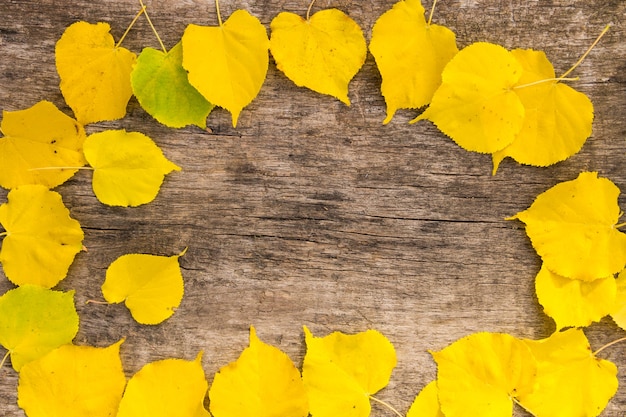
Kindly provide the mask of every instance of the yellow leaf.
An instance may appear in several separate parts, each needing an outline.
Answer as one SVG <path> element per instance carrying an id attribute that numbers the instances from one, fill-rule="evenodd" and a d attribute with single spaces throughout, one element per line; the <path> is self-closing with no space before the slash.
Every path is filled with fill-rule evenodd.
<path id="1" fill-rule="evenodd" d="M 446 417 L 469 416 L 495 417 L 512 415 L 513 405 L 512 399 L 532 392 L 535 384 L 536 364 L 530 349 L 520 340 L 506 334 L 483 332 L 464 337 L 438 352 L 431 352 L 438 366 L 438 376 L 437 380 L 441 409 Z"/>
<path id="2" fill-rule="evenodd" d="M 45 356 L 24 366 L 20 374 L 18 389 L 18 405 L 23 408 L 29 417 L 108 417 L 115 416 L 126 382 L 119 353 L 123 340 L 105 348 L 85 346 L 64 345 L 52 351 Z"/>
<path id="3" fill-rule="evenodd" d="M 102 293 L 108 303 L 119 303 L 123 301 L 135 320 L 142 324 L 158 324 L 170 317 L 181 303 L 184 291 L 184 284 L 178 260 L 184 253 L 170 257 L 142 254 L 132 254 L 124 255 L 115 260 L 107 269 L 105 281 L 102 287 Z"/>
<path id="4" fill-rule="evenodd" d="M 79 319 L 74 304 L 74 290 L 64 293 L 30 285 L 25 285 L 6 292 L 0 298 L 0 343 L 9 351 L 13 368 L 19 372 L 23 365 L 44 355 L 63 344 L 70 343 L 78 331 Z"/>
<path id="5" fill-rule="evenodd" d="M 616 287 L 617 287 L 615 304 L 613 306 L 610 313 L 612 318 L 619 327 L 626 330 L 626 270 L 622 270 L 619 274 L 616 283 Z"/>
<path id="6" fill-rule="evenodd" d="M 0 128 L 6 136 L 0 139 L 0 186 L 10 189 L 21 185 L 32 184 L 40 184 L 52 189 L 61 184 L 73 176 L 77 171 L 74 167 L 82 167 L 86 163 L 82 150 L 85 134 L 83 127 L 74 120 L 57 109 L 51 102 L 41 101 L 28 109 L 11 112 L 4 112 Z M 71 167 L 53 169 L 55 167 Z"/>
<path id="7" fill-rule="evenodd" d="M 54 287 L 58 282 L 65 278 L 76 254 L 81 251 L 84 234 L 78 222 L 69 216 L 69 211 L 62 202 L 61 195 L 41 185 L 24 185 L 9 191 L 8 202 L 0 206 L 0 223 L 6 231 L 0 252 L 0 262 L 8 279 L 16 285 L 32 284 L 48 288 Z"/>
<path id="8" fill-rule="evenodd" d="M 415 109 L 429 104 L 435 92 L 441 83 L 442 72 L 445 66 L 458 51 L 455 34 L 446 27 L 427 23 L 424 17 L 424 8 L 419 0 L 403 0 L 398 2 L 389 10 L 379 17 L 373 28 L 369 48 L 375 60 L 382 77 L 381 90 L 386 102 L 387 115 L 383 123 L 388 123 L 398 109 Z"/>
<path id="9" fill-rule="evenodd" d="M 202 352 L 192 361 L 177 359 L 167 359 L 147 364 L 130 379 L 119 407 L 117 417 L 136 417 L 140 416 L 161 417 L 209 417 L 210 415 L 203 405 L 208 386 L 201 363 Z"/>
<path id="10" fill-rule="evenodd" d="M 80 21 L 70 25 L 56 44 L 55 53 L 57 70 L 61 79 L 60 88 L 67 103 L 72 109 L 78 121 L 82 124 L 119 119 L 125 116 L 127 103 L 132 95 L 130 76 L 137 55 L 122 47 L 116 46 L 113 37 L 109 34 L 110 26 L 106 23 L 92 24 Z"/>
<path id="11" fill-rule="evenodd" d="M 209 102 L 226 109 L 232 114 L 233 127 L 236 127 L 240 111 L 258 95 L 267 73 L 269 58 L 268 54 L 269 42 L 266 30 L 259 20 L 244 10 L 236 10 L 224 24 L 217 27 L 208 27 L 189 24 L 182 37 L 183 51 L 183 67 L 189 72 L 189 81 Z"/>
<path id="12" fill-rule="evenodd" d="M 300 374 L 287 355 L 278 349 L 262 342 L 256 335 L 255 329 L 251 326 L 250 333 L 250 346 L 243 351 L 237 361 L 223 367 L 216 373 L 209 393 L 210 403 L 210 410 L 215 417 L 272 417 L 276 416 L 305 417 L 309 414 L 308 402 Z"/>
<path id="13" fill-rule="evenodd" d="M 513 88 L 522 75 L 523 68 L 510 52 L 498 45 L 480 42 L 468 46 L 455 55 L 448 63 L 442 72 L 442 84 L 435 92 L 429 107 L 412 122 L 425 119 L 433 122 L 442 132 L 450 137 L 460 146 L 469 151 L 485 153 L 493 153 L 511 144 L 521 129 L 524 118 L 524 106 Z"/>
<path id="14" fill-rule="evenodd" d="M 539 341 L 525 340 L 537 361 L 538 369 L 536 380 L 537 386 L 535 391 L 521 394 L 518 398 L 521 405 L 538 417 L 576 417 L 581 416 L 594 417 L 600 414 L 616 391 L 618 386 L 617 369 L 613 363 L 595 357 L 583 332 L 578 329 L 569 329 L 562 332 L 556 332 L 548 338 Z"/>
<path id="15" fill-rule="evenodd" d="M 543 52 L 539 51 L 517 49 L 510 52 L 523 66 L 522 76 L 514 88 L 525 108 L 525 117 L 521 131 L 509 146 L 493 154 L 494 175 L 501 160 L 508 156 L 523 164 L 538 166 L 548 166 L 564 160 L 578 152 L 591 134 L 593 115 L 593 105 L 587 96 L 560 82 L 552 81 L 535 83 L 542 80 L 553 79 L 555 75 L 553 67 Z"/>
<path id="16" fill-rule="evenodd" d="M 151 202 L 157 195 L 165 175 L 173 171 L 180 171 L 179 167 L 164 157 L 162 151 L 149 137 L 137 132 L 127 132 L 123 130 L 110 130 L 92 134 L 87 137 L 84 146 L 85 157 L 94 170 L 92 187 L 98 200 L 105 204 L 113 206 L 137 206 Z"/>
<path id="17" fill-rule="evenodd" d="M 537 275 L 535 283 L 537 297 L 546 314 L 554 319 L 558 330 L 568 327 L 583 327 L 599 321 L 603 317 L 611 313 L 616 297 L 616 282 L 613 276 L 594 280 L 590 282 L 562 277 L 552 272 L 543 265 L 540 271 Z"/>
<path id="18" fill-rule="evenodd" d="M 583 172 L 574 180 L 560 183 L 539 195 L 528 209 L 518 213 L 510 219 L 518 219 L 526 224 L 526 232 L 531 240 L 533 246 L 542 259 L 546 267 L 555 273 L 564 277 L 589 281 L 610 276 L 622 270 L 626 264 L 626 235 L 615 227 L 620 215 L 620 209 L 617 203 L 620 190 L 607 178 L 598 178 L 597 172 Z"/>
<path id="19" fill-rule="evenodd" d="M 392 344 L 379 332 L 371 330 L 352 335 L 335 332 L 323 338 L 315 337 L 304 327 L 307 350 L 303 365 L 303 381 L 309 397 L 310 412 L 313 417 L 367 417 L 371 410 L 369 396 L 377 392 L 388 384 L 392 371 L 396 364 L 396 355 Z"/>
<path id="20" fill-rule="evenodd" d="M 427 385 L 422 390 L 415 399 L 407 413 L 406 417 L 445 417 L 441 410 L 438 397 L 438 389 L 436 381 L 432 381 Z"/>
<path id="21" fill-rule="evenodd" d="M 282 12 L 271 21 L 270 49 L 278 68 L 297 85 L 306 87 L 316 92 L 336 97 L 345 104 L 350 105 L 348 94 L 348 84 L 365 62 L 367 47 L 363 32 L 356 22 L 340 10 L 328 9 L 317 12 L 309 19 L 305 19 L 293 13 Z"/>

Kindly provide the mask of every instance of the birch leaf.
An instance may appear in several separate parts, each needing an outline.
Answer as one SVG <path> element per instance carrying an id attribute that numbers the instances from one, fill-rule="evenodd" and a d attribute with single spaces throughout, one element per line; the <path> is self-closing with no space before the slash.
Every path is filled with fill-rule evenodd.
<path id="1" fill-rule="evenodd" d="M 41 101 L 28 109 L 10 112 L 4 112 L 0 128 L 5 136 L 0 139 L 0 186 L 11 189 L 21 185 L 32 184 L 40 184 L 49 188 L 53 188 L 65 182 L 76 173 L 78 169 L 66 168 L 50 169 L 56 167 L 82 167 L 86 162 L 83 155 L 83 143 L 85 139 L 85 132 L 82 126 L 73 119 L 63 113 L 53 104 L 47 101 Z"/>
<path id="2" fill-rule="evenodd" d="M 438 352 L 431 352 L 438 366 L 438 375 L 437 380 L 441 409 L 446 417 L 469 416 L 511 417 L 513 409 L 513 399 L 533 391 L 535 382 L 536 364 L 530 349 L 520 340 L 506 334 L 483 332 L 464 337 Z"/>
<path id="3" fill-rule="evenodd" d="M 356 22 L 340 10 L 328 9 L 316 13 L 307 20 L 294 13 L 282 12 L 271 21 L 270 49 L 278 68 L 297 85 L 306 87 L 316 92 L 333 96 L 349 106 L 348 84 L 365 62 L 367 47 L 363 32 Z"/>
<path id="4" fill-rule="evenodd" d="M 178 166 L 166 159 L 158 146 L 147 136 L 137 132 L 127 132 L 123 130 L 110 130 L 92 134 L 87 137 L 84 146 L 85 157 L 94 170 L 93 181 L 93 189 L 98 200 L 105 204 L 113 206 L 136 206 L 148 203 L 156 198 L 165 176 L 171 172 L 181 170 Z"/>
<path id="5" fill-rule="evenodd" d="M 119 406 L 117 417 L 134 417 L 139 416 L 162 417 L 211 417 L 203 405 L 208 386 L 201 363 L 202 353 L 200 353 L 193 362 L 180 359 L 167 359 L 147 364 L 134 375 L 129 381 Z"/>
<path id="6" fill-rule="evenodd" d="M 0 206 L 0 223 L 6 231 L 0 251 L 0 262 L 8 279 L 16 285 L 32 284 L 48 288 L 54 287 L 58 282 L 65 278 L 76 254 L 82 250 L 83 232 L 78 222 L 70 217 L 68 209 L 64 206 L 61 195 L 41 185 L 24 185 L 9 191 L 8 202 Z"/>
<path id="7" fill-rule="evenodd" d="M 554 319 L 558 330 L 568 327 L 585 327 L 611 313 L 616 299 L 616 280 L 611 276 L 594 280 L 590 282 L 562 277 L 552 272 L 543 265 L 541 269 L 537 275 L 535 281 L 536 292 L 539 302 L 543 307 L 546 314 Z"/>
<path id="8" fill-rule="evenodd" d="M 18 404 L 29 417 L 108 417 L 115 416 L 126 382 L 119 353 L 122 340 L 112 345 L 104 348 L 85 346 L 64 345 L 52 351 L 45 356 L 24 366 L 20 374 L 18 389 Z"/>
<path id="9" fill-rule="evenodd" d="M 268 52 L 269 42 L 265 28 L 258 19 L 244 10 L 236 10 L 222 26 L 208 27 L 189 24 L 182 37 L 183 53 L 183 66 L 188 72 L 189 81 L 208 101 L 229 111 L 232 115 L 233 126 L 236 127 L 240 112 L 258 95 L 266 76 L 269 60 Z"/>
<path id="10" fill-rule="evenodd" d="M 105 282 L 102 286 L 102 292 L 106 301 L 110 303 L 119 303 L 123 301 L 135 320 L 142 324 L 159 324 L 174 314 L 175 310 L 181 303 L 184 291 L 184 284 L 178 260 L 184 253 L 170 257 L 142 254 L 132 254 L 124 255 L 115 260 L 107 269 Z"/>
<path id="11" fill-rule="evenodd" d="M 520 404 L 537 417 L 566 417 L 583 416 L 594 417 L 599 415 L 618 389 L 617 367 L 611 362 L 597 358 L 592 352 L 586 337 L 581 329 L 569 329 L 562 332 L 556 332 L 548 338 L 539 341 L 525 340 L 537 361 L 538 369 L 536 380 L 537 386 L 533 392 L 523 393 L 518 397 Z"/>
<path id="12" fill-rule="evenodd" d="M 620 191 L 616 185 L 606 178 L 598 178 L 597 172 L 583 172 L 574 180 L 560 183 L 539 195 L 528 209 L 518 213 L 509 219 L 518 219 L 526 224 L 526 232 L 530 239 L 534 248 L 541 257 L 546 267 L 555 273 L 564 277 L 589 281 L 610 276 L 622 270 L 626 264 L 626 235 L 615 227 L 620 216 L 620 209 L 617 203 Z"/>
<path id="13" fill-rule="evenodd" d="M 536 166 L 548 166 L 564 160 L 578 152 L 591 134 L 593 117 L 593 105 L 586 95 L 561 82 L 552 81 L 533 84 L 541 80 L 551 79 L 555 77 L 553 66 L 542 51 L 516 49 L 510 52 L 523 67 L 523 74 L 514 88 L 526 110 L 522 128 L 512 143 L 503 149 L 493 154 L 494 174 L 503 158 L 510 157 L 519 163 Z"/>
<path id="14" fill-rule="evenodd" d="M 79 319 L 74 304 L 74 291 L 64 292 L 54 291 L 37 286 L 25 285 L 6 292 L 0 298 L 0 343 L 10 352 L 12 365 L 15 370 L 19 372 L 24 365 L 43 356 L 52 350 L 66 343 L 70 343 L 78 331 Z"/>
<path id="15" fill-rule="evenodd" d="M 308 400 L 300 374 L 288 356 L 278 349 L 262 342 L 256 335 L 255 329 L 251 326 L 250 333 L 250 346 L 244 350 L 236 361 L 222 368 L 216 373 L 209 393 L 210 401 L 210 410 L 215 417 L 272 417 L 276 416 L 305 417 L 309 414 Z"/>
<path id="16" fill-rule="evenodd" d="M 131 74 L 131 83 L 133 92 L 143 109 L 161 123 L 169 127 L 180 128 L 192 124 L 206 129 L 206 120 L 213 107 L 198 91 L 189 84 L 187 73 L 182 66 L 182 43 L 179 42 L 167 53 L 151 48 L 145 48 L 139 56 Z"/>
<path id="17" fill-rule="evenodd" d="M 383 123 L 388 123 L 398 109 L 416 109 L 429 104 L 442 79 L 442 71 L 446 65 L 458 51 L 455 34 L 446 27 L 427 23 L 424 16 L 424 8 L 419 0 L 403 0 L 396 3 L 393 8 L 380 16 L 373 27 L 369 48 L 375 60 L 382 77 L 381 90 L 387 106 L 387 115 Z"/>
<path id="18" fill-rule="evenodd" d="M 82 21 L 69 26 L 56 44 L 55 53 L 57 70 L 61 79 L 60 88 L 66 102 L 73 110 L 77 120 L 83 125 L 99 121 L 120 119 L 125 116 L 127 103 L 132 95 L 130 76 L 137 55 L 122 47 L 116 46 L 108 23 L 92 24 Z"/>
<path id="19" fill-rule="evenodd" d="M 430 120 L 445 134 L 466 150 L 484 153 L 492 153 L 502 149 L 511 144 L 522 128 L 525 112 L 523 104 L 513 89 L 522 75 L 523 68 L 510 52 L 498 45 L 483 42 L 479 42 L 467 46 L 452 58 L 445 67 L 442 74 L 442 84 L 435 92 L 429 107 L 413 121 Z"/>
<path id="20" fill-rule="evenodd" d="M 313 417 L 368 417 L 371 410 L 369 396 L 377 392 L 388 384 L 392 371 L 396 364 L 396 355 L 393 346 L 386 337 L 374 330 L 370 330 L 352 335 L 335 332 L 323 338 L 313 336 L 305 326 L 305 337 L 307 349 L 303 365 L 303 381 L 309 397 L 310 412 Z"/>

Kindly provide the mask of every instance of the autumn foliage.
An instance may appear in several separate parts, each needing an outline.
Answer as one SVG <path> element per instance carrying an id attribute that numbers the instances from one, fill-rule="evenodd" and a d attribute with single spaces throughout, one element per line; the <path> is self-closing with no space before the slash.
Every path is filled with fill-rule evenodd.
<path id="1" fill-rule="evenodd" d="M 374 395 L 388 385 L 398 359 L 392 342 L 373 328 L 357 334 L 334 333 L 319 337 L 304 326 L 305 354 L 301 372 L 285 353 L 261 340 L 251 326 L 249 343 L 237 360 L 220 368 L 210 387 L 202 367 L 202 351 L 193 360 L 167 359 L 147 364 L 126 382 L 120 354 L 124 340 L 102 348 L 72 345 L 79 323 L 72 292 L 52 290 L 67 274 L 74 259 L 83 249 L 83 231 L 54 189 L 83 168 L 93 171 L 92 190 L 99 201 L 110 206 L 134 207 L 154 201 L 166 176 L 180 170 L 146 134 L 112 129 L 86 135 L 84 125 L 123 118 L 132 94 L 147 113 L 172 129 L 194 124 L 202 129 L 215 106 L 228 110 L 236 127 L 241 112 L 257 97 L 265 81 L 271 53 L 279 70 L 293 83 L 350 105 L 349 84 L 365 62 L 368 45 L 360 25 L 337 8 L 311 13 L 312 1 L 305 16 L 282 11 L 270 23 L 271 34 L 249 11 L 237 10 L 223 22 L 217 7 L 218 26 L 189 25 L 172 49 L 145 48 L 138 56 L 114 40 L 106 23 L 77 22 L 68 27 L 56 44 L 55 55 L 61 91 L 75 118 L 70 118 L 45 99 L 28 109 L 3 113 L 0 143 L 0 186 L 9 189 L 8 201 L 0 206 L 0 223 L 3 228 L 0 260 L 5 276 L 18 287 L 0 296 L 0 341 L 19 376 L 18 404 L 30 416 L 212 416 L 368 417 L 372 401 L 385 404 Z M 431 354 L 437 365 L 437 376 L 417 396 L 406 417 L 510 416 L 516 403 L 535 416 L 598 416 L 617 390 L 617 366 L 593 353 L 582 328 L 610 315 L 621 328 L 626 328 L 626 235 L 619 230 L 618 186 L 594 172 L 582 172 L 577 179 L 560 183 L 539 195 L 530 207 L 507 219 L 523 221 L 529 238 L 543 264 L 535 278 L 538 301 L 556 324 L 557 332 L 542 340 L 521 339 L 509 334 L 482 332 L 468 335 Z M 549 166 L 578 152 L 591 134 L 594 107 L 588 97 L 565 84 L 569 71 L 558 77 L 544 52 L 527 49 L 508 50 L 496 44 L 476 42 L 458 51 L 454 32 L 431 22 L 419 0 L 401 0 L 376 20 L 368 47 L 382 76 L 381 92 L 387 105 L 386 125 L 400 109 L 426 109 L 412 121 L 428 120 L 463 149 L 492 155 L 494 173 L 506 156 L 524 165 Z M 125 303 L 136 322 L 156 326 L 176 313 L 184 294 L 184 279 L 178 262 L 187 249 L 171 257 L 130 253 L 113 261 L 103 277 L 102 294 L 107 303 Z"/>

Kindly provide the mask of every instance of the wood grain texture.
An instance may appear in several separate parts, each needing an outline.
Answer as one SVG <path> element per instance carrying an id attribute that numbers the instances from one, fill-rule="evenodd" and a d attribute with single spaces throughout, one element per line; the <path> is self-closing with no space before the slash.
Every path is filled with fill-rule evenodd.
<path id="1" fill-rule="evenodd" d="M 217 109 L 208 118 L 209 133 L 196 128 L 175 130 L 159 125 L 131 99 L 125 119 L 88 126 L 89 133 L 112 127 L 140 131 L 152 137 L 183 171 L 168 176 L 155 202 L 136 208 L 111 208 L 98 203 L 91 189 L 91 172 L 83 171 L 57 189 L 85 232 L 86 252 L 80 253 L 59 289 L 74 289 L 81 322 L 76 343 L 104 346 L 126 337 L 121 353 L 128 377 L 149 361 L 170 357 L 193 358 L 204 349 L 203 365 L 210 382 L 217 369 L 235 359 L 247 345 L 249 325 L 254 325 L 261 339 L 284 350 L 300 366 L 304 352 L 302 324 L 320 336 L 336 330 L 350 333 L 375 328 L 387 336 L 396 347 L 399 361 L 390 383 L 378 396 L 405 413 L 417 392 L 435 377 L 436 368 L 427 350 L 439 350 L 456 339 L 476 331 L 507 332 L 519 337 L 546 338 L 555 328 L 535 298 L 533 279 L 541 264 L 520 223 L 503 220 L 530 205 L 537 194 L 586 170 L 598 171 L 626 191 L 626 45 L 626 3 L 622 0 L 511 0 L 445 0 L 438 3 L 434 21 L 455 30 L 460 49 L 476 41 L 496 42 L 508 48 L 543 49 L 559 74 L 568 69 L 610 21 L 613 28 L 574 73 L 581 79 L 571 85 L 589 96 L 595 105 L 594 132 L 579 154 L 550 168 L 527 167 L 505 160 L 496 176 L 491 176 L 491 157 L 464 151 L 426 122 L 407 124 L 418 112 L 400 110 L 390 124 L 382 126 L 386 108 L 380 92 L 380 75 L 370 54 L 350 86 L 351 107 L 293 84 L 271 62 L 267 79 L 257 99 L 242 112 L 237 129 L 232 128 L 228 112 Z M 136 0 L 1 0 L 0 5 L 0 109 L 22 110 L 45 98 L 71 114 L 60 93 L 54 63 L 54 44 L 68 25 L 78 20 L 110 22 L 115 39 L 119 38 L 139 7 Z M 102 299 L 100 288 L 108 264 L 125 253 L 176 254 L 189 247 L 181 261 L 186 293 L 178 312 L 161 326 L 143 326 L 134 322 L 123 305 L 84 304 L 87 299 Z M 212 0 L 145 0 L 152 19 L 167 47 L 175 45 L 188 23 L 217 24 Z M 221 1 L 222 17 L 241 7 L 260 18 L 265 27 L 282 10 L 305 14 L 309 1 L 281 0 L 255 1 Z M 368 41 L 374 21 L 396 1 L 317 0 L 315 8 L 338 7 L 362 25 Z M 0 369 L 0 415 L 24 416 L 16 404 L 17 375 L 8 365 Z M 123 44 L 138 54 L 144 46 L 159 47 L 147 23 L 141 18 Z M 595 348 L 625 334 L 607 318 L 585 331 Z M 621 385 L 626 384 L 626 344 L 604 351 L 602 356 L 619 364 Z M 623 416 L 626 409 L 626 389 L 621 388 L 601 416 Z M 0 293 L 12 287 L 0 271 Z M 388 416 L 389 412 L 374 404 L 372 416 Z M 0 189 L 0 202 L 6 201 L 6 191 Z M 626 197 L 620 197 L 621 208 L 626 208 Z M 528 415 L 517 408 L 515 416 Z"/>

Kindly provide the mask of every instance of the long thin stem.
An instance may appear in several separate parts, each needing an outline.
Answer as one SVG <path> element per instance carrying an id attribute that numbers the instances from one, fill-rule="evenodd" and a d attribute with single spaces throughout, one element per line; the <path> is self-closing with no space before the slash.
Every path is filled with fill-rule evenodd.
<path id="1" fill-rule="evenodd" d="M 6 231 L 1 233 L 0 232 L 0 237 L 3 237 L 8 235 L 8 232 Z"/>
<path id="2" fill-rule="evenodd" d="M 306 14 L 306 20 L 309 21 L 310 19 L 310 12 L 312 8 L 312 7 L 316 0 L 312 0 L 308 7 Z"/>
<path id="3" fill-rule="evenodd" d="M 437 1 L 438 0 L 434 0 L 431 9 L 429 17 L 427 24 L 428 25 L 432 24 L 431 23 L 435 8 Z"/>
<path id="4" fill-rule="evenodd" d="M 598 356 L 596 355 L 605 349 L 618 343 L 626 341 L 626 337 L 621 337 L 623 338 L 618 339 L 607 344 L 598 349 L 594 352 L 593 351 L 593 356 Z"/>
<path id="5" fill-rule="evenodd" d="M 375 397 L 370 395 L 369 398 L 374 401 L 384 406 L 396 414 L 397 416 L 402 417 L 404 416 L 396 409 L 388 403 Z"/>
<path id="6" fill-rule="evenodd" d="M 536 85 L 547 82 L 554 81 L 575 81 L 579 80 L 579 77 L 570 78 L 566 78 L 560 77 L 558 78 L 549 78 L 536 81 L 521 85 L 514 86 L 513 89 L 520 89 Z"/>
<path id="7" fill-rule="evenodd" d="M 0 367 L 1 369 L 4 365 L 4 364 L 9 356 L 10 355 L 10 351 L 7 351 L 6 353 L 0 362 Z"/>
<path id="8" fill-rule="evenodd" d="M 588 49 L 572 67 L 562 75 L 558 78 L 562 79 L 571 73 L 586 57 L 610 28 L 611 24 L 607 24 L 600 34 Z"/>
<path id="9" fill-rule="evenodd" d="M 121 44 L 133 26 L 141 15 L 145 12 L 146 8 L 144 5 L 138 13 L 137 13 L 133 19 L 120 39 L 115 46 L 115 48 L 118 48 Z"/>
<path id="10" fill-rule="evenodd" d="M 622 227 L 626 226 L 626 223 L 621 223 L 616 225 L 615 224 L 614 228 L 618 229 Z"/>
<path id="11" fill-rule="evenodd" d="M 164 45 L 150 18 L 147 11 L 147 7 L 144 5 L 143 0 L 139 0 L 141 6 L 144 10 L 144 14 L 146 18 L 148 23 L 156 37 L 164 53 L 167 53 L 167 50 Z"/>
<path id="12" fill-rule="evenodd" d="M 111 304 L 105 301 L 93 300 L 90 299 L 85 301 L 85 304 L 93 304 L 106 305 Z"/>
<path id="13" fill-rule="evenodd" d="M 31 168 L 27 170 L 30 171 L 51 170 L 63 170 L 67 169 L 84 170 L 94 170 L 94 168 L 89 166 L 78 167 L 74 166 L 58 166 L 54 167 L 47 167 Z"/>
<path id="14" fill-rule="evenodd" d="M 219 26 L 222 27 L 223 25 L 221 15 L 220 13 L 219 0 L 215 0 L 216 7 L 218 20 Z"/>

